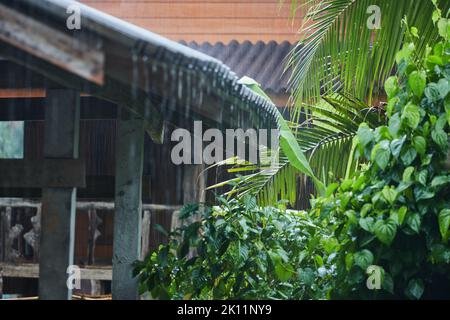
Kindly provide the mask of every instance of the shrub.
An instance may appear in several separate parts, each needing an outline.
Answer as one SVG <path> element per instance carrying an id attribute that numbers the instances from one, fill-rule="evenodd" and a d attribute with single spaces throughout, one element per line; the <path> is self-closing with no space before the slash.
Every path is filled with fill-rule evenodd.
<path id="1" fill-rule="evenodd" d="M 433 17 L 438 27 L 442 40 L 429 49 L 425 61 L 415 61 L 415 50 L 414 41 L 418 31 L 411 27 L 410 36 L 411 42 L 405 44 L 397 56 L 397 75 L 389 78 L 385 85 L 389 101 L 386 109 L 388 124 L 372 129 L 363 123 L 359 128 L 357 138 L 359 156 L 369 161 L 365 169 L 352 179 L 328 186 L 327 197 L 314 199 L 311 214 L 318 223 L 326 225 L 337 245 L 332 252 L 336 256 L 331 262 L 337 270 L 330 288 L 319 288 L 329 290 L 330 297 L 345 298 L 450 298 L 450 248 L 449 244 L 450 230 L 449 171 L 445 164 L 448 154 L 448 136 L 450 120 L 450 41 L 450 25 L 448 19 L 441 17 L 437 10 Z M 371 272 L 378 271 L 381 276 L 382 290 L 369 290 L 366 284 L 368 266 Z M 320 248 L 318 254 L 327 262 L 330 255 Z"/>
<path id="2" fill-rule="evenodd" d="M 171 299 L 248 299 L 303 297 L 303 283 L 312 284 L 313 276 L 312 270 L 301 274 L 300 283 L 298 276 L 301 270 L 296 268 L 306 256 L 303 243 L 320 231 L 315 225 L 311 224 L 306 213 L 278 208 L 259 208 L 253 198 L 247 198 L 242 202 L 235 200 L 227 201 L 221 198 L 221 205 L 213 208 L 197 205 L 190 205 L 183 208 L 179 219 L 188 220 L 194 215 L 201 217 L 198 221 L 179 228 L 173 232 L 167 245 L 162 245 L 143 262 L 137 263 L 136 270 L 141 286 L 141 292 L 149 291 L 154 298 Z"/>

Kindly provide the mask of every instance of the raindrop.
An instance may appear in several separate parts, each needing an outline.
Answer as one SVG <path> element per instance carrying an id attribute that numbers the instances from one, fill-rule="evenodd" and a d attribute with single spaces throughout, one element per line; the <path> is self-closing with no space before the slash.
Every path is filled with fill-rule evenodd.
<path id="1" fill-rule="evenodd" d="M 136 100 L 137 98 L 138 84 L 139 76 L 138 55 L 136 51 L 137 50 L 133 50 L 132 55 L 132 96 L 133 100 Z"/>

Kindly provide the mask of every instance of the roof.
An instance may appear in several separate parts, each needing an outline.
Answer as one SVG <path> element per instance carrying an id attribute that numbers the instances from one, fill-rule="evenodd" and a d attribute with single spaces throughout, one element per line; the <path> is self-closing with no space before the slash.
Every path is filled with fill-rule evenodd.
<path id="1" fill-rule="evenodd" d="M 117 103 L 143 118 L 150 134 L 157 140 L 161 138 L 164 121 L 171 121 L 178 125 L 192 125 L 192 120 L 203 120 L 205 126 L 223 128 L 276 128 L 278 124 L 278 111 L 274 105 L 238 82 L 238 76 L 227 66 L 215 58 L 175 42 L 74 1 L 64 0 L 26 0 L 20 1 L 0 0 L 0 54 L 41 74 L 59 84 Z M 67 8 L 73 5 L 79 6 L 82 13 L 81 29 L 73 31 L 66 28 Z"/>
<path id="2" fill-rule="evenodd" d="M 304 21 L 303 17 L 307 9 L 300 5 L 295 12 L 296 18 L 292 19 L 291 1 L 269 0 L 121 0 L 82 0 L 82 2 L 97 9 L 144 28 L 155 32 L 175 41 L 195 41 L 199 43 L 208 42 L 213 43 L 220 42 L 227 43 L 233 40 L 241 42 L 249 40 L 254 43 L 260 40 L 267 42 L 273 40 L 280 42 L 287 41 L 295 42 L 299 40 L 298 31 Z"/>
<path id="3" fill-rule="evenodd" d="M 182 44 L 216 58 L 226 64 L 236 73 L 238 77 L 249 76 L 257 81 L 266 92 L 278 94 L 287 92 L 288 87 L 289 71 L 285 72 L 286 58 L 295 45 L 286 41 L 279 43 L 272 41 L 265 43 L 261 41 L 254 43 L 247 41 L 240 43 L 235 40 L 227 44 L 220 42 L 213 44 L 207 42 L 199 44 L 195 42 L 190 42 L 180 41 Z"/>

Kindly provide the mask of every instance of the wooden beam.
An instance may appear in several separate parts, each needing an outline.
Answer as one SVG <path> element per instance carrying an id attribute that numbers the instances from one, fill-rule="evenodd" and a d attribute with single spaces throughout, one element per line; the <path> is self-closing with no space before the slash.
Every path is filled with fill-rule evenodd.
<path id="1" fill-rule="evenodd" d="M 20 264 L 2 263 L 0 261 L 0 271 L 3 272 L 3 277 L 22 278 L 39 278 L 39 264 L 27 263 Z M 81 279 L 92 280 L 102 280 L 107 281 L 112 279 L 112 270 L 111 266 L 92 266 L 88 267 L 80 268 L 80 273 Z"/>
<path id="2" fill-rule="evenodd" d="M 37 208 L 41 205 L 40 201 L 18 198 L 0 198 L 0 207 L 22 207 Z M 87 210 L 91 209 L 113 211 L 115 207 L 115 202 L 97 201 L 77 201 L 76 206 L 77 210 Z M 171 211 L 180 210 L 182 206 L 178 205 L 151 204 L 142 204 L 142 210 L 150 210 L 159 211 L 164 210 Z"/>
<path id="3" fill-rule="evenodd" d="M 21 98 L 45 98 L 46 96 L 46 89 L 44 88 L 19 88 L 15 89 L 13 88 L 1 89 L 0 87 L 0 99 Z M 89 97 L 92 95 L 84 93 L 80 93 L 81 98 L 82 97 Z"/>
<path id="4" fill-rule="evenodd" d="M 45 97 L 46 93 L 45 94 L 45 89 L 35 89 L 29 88 L 31 89 L 0 89 L 0 99 L 11 98 L 41 98 Z"/>
<path id="5" fill-rule="evenodd" d="M 138 286 L 137 281 L 132 275 L 132 264 L 140 258 L 141 239 L 142 201 L 142 182 L 144 147 L 144 122 L 131 116 L 122 108 L 118 123 L 116 154 L 116 177 L 114 229 L 113 260 L 113 269 L 112 292 L 113 299 L 126 300 L 134 300 L 138 298 Z"/>
<path id="6" fill-rule="evenodd" d="M 73 265 L 74 251 L 75 225 L 76 188 L 44 188 L 42 192 L 42 209 L 39 280 L 39 295 L 42 300 L 67 300 L 71 298 L 71 290 L 67 285 L 67 270 L 69 266 Z M 47 91 L 45 123 L 44 148 L 44 158 L 54 158 L 77 159 L 79 142 L 79 121 L 80 107 L 79 94 L 76 90 L 64 89 L 52 89 Z"/>
<path id="7" fill-rule="evenodd" d="M 100 85 L 104 84 L 104 53 L 98 49 L 98 43 L 89 45 L 76 38 L 51 28 L 44 24 L 14 10 L 8 8 L 0 4 L 0 39 L 35 56 L 45 60 L 59 67 L 90 81 Z"/>
<path id="8" fill-rule="evenodd" d="M 42 187 L 57 188 L 72 187 L 83 188 L 86 186 L 85 171 L 85 164 L 84 160 L 74 159 L 47 159 L 37 162 L 32 160 L 0 159 L 0 187 L 9 188 L 44 188 Z"/>

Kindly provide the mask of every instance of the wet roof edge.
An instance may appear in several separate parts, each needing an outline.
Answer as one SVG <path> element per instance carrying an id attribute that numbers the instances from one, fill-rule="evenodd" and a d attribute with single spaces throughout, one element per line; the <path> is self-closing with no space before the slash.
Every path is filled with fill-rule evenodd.
<path id="1" fill-rule="evenodd" d="M 228 67 L 218 60 L 212 57 L 139 27 L 84 5 L 76 1 L 64 0 L 22 0 L 18 4 L 10 1 L 0 0 L 0 3 L 12 8 L 23 6 L 42 12 L 56 20 L 65 21 L 69 15 L 65 12 L 70 5 L 77 5 L 81 7 L 82 26 L 114 42 L 118 42 L 131 49 L 138 43 L 144 43 L 152 51 L 158 53 L 162 50 L 169 55 L 158 55 L 162 63 L 169 64 L 174 62 L 164 58 L 172 55 L 181 56 L 181 64 L 186 63 L 186 65 L 177 65 L 177 67 L 186 68 L 193 62 L 203 66 L 195 71 L 205 73 L 209 79 L 214 78 L 220 83 L 226 83 L 221 87 L 213 89 L 217 96 L 227 94 L 226 98 L 241 100 L 241 105 L 248 105 L 263 121 L 258 121 L 258 126 L 253 123 L 253 127 L 262 126 L 274 128 L 278 126 L 276 106 L 270 102 L 243 85 L 237 83 L 238 78 Z M 204 67 L 208 66 L 209 73 Z M 241 126 L 237 122 L 236 127 Z"/>

